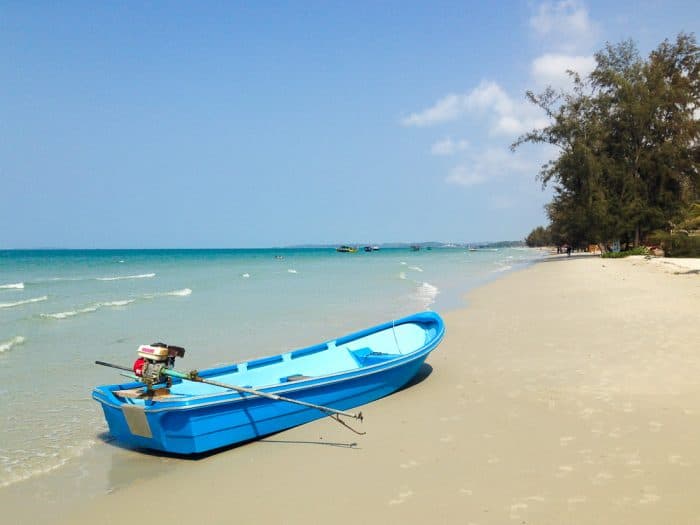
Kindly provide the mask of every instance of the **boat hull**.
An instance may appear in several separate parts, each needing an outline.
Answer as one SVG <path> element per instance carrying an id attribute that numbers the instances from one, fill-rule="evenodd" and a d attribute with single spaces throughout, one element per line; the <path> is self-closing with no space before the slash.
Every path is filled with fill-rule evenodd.
<path id="1" fill-rule="evenodd" d="M 114 391 L 138 387 L 139 383 L 122 385 L 108 385 L 95 388 L 92 397 L 101 403 L 110 432 L 119 442 L 131 447 L 139 447 L 179 454 L 197 454 L 252 440 L 318 419 L 326 415 L 321 411 L 291 403 L 232 391 L 226 391 L 169 402 L 145 401 L 139 404 L 118 397 Z M 422 324 L 431 332 L 423 345 L 415 350 L 401 354 L 379 354 L 363 366 L 301 381 L 281 383 L 261 389 L 266 392 L 313 404 L 331 407 L 337 410 L 347 410 L 370 402 L 395 392 L 414 377 L 431 351 L 437 346 L 444 333 L 442 321 L 437 314 L 426 312 L 394 322 L 391 326 L 413 322 Z M 372 330 L 387 329 L 387 324 L 339 339 L 334 342 L 352 348 L 353 340 L 372 335 Z M 204 377 L 217 377 L 217 370 L 199 372 Z M 300 355 L 310 349 L 297 351 Z"/>

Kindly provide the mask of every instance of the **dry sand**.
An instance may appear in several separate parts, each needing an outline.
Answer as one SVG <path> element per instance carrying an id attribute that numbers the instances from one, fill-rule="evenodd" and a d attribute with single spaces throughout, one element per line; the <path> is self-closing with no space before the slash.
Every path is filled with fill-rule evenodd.
<path id="1" fill-rule="evenodd" d="M 672 267 L 644 259 L 611 260 L 577 256 L 552 259 L 489 284 L 469 295 L 467 309 L 446 314 L 447 334 L 418 381 L 402 391 L 364 407 L 366 436 L 355 436 L 328 418 L 196 461 L 181 461 L 168 476 L 136 481 L 129 486 L 93 500 L 63 518 L 65 523 L 121 523 L 172 520 L 178 523 L 368 523 L 541 524 L 700 523 L 700 276 L 693 265 Z"/>

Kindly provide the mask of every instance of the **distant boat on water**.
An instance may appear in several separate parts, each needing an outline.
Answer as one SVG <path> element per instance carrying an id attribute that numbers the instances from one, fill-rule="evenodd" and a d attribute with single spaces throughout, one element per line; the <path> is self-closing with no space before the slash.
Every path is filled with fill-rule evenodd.
<path id="1" fill-rule="evenodd" d="M 335 249 L 337 252 L 348 253 L 355 253 L 357 252 L 357 248 L 351 246 L 345 245 L 343 245 Z"/>
<path id="2" fill-rule="evenodd" d="M 364 248 L 363 248 L 365 252 L 379 251 L 380 249 L 380 247 L 375 245 L 371 246 L 364 246 Z"/>
<path id="3" fill-rule="evenodd" d="M 420 251 L 420 246 L 418 245 L 411 245 L 410 247 L 411 251 Z"/>

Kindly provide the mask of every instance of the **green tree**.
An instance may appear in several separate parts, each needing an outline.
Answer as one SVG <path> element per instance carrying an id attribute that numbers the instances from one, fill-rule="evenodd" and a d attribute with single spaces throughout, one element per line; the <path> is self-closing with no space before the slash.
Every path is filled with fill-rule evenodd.
<path id="1" fill-rule="evenodd" d="M 550 119 L 549 126 L 524 134 L 512 146 L 513 150 L 524 143 L 547 143 L 559 147 L 559 156 L 541 168 L 539 177 L 544 185 L 552 184 L 555 191 L 553 200 L 547 207 L 553 231 L 570 243 L 601 242 L 615 238 L 639 244 L 644 236 L 658 228 L 669 228 L 698 196 L 700 149 L 700 52 L 694 36 L 681 33 L 672 44 L 666 40 L 643 61 L 632 41 L 607 46 L 595 56 L 597 68 L 584 80 L 572 71 L 573 91 L 558 93 L 549 88 L 539 95 L 527 92 L 528 99 L 541 108 Z"/>
<path id="2" fill-rule="evenodd" d="M 552 246 L 552 240 L 551 235 L 549 229 L 542 226 L 537 226 L 526 238 L 526 242 L 527 246 L 531 247 L 535 247 Z"/>

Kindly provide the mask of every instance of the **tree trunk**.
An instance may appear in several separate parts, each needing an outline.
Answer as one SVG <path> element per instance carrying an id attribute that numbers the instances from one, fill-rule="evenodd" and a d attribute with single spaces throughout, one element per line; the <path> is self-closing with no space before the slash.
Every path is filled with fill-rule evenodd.
<path id="1" fill-rule="evenodd" d="M 639 246 L 640 244 L 640 227 L 638 223 L 635 227 L 635 231 L 634 246 L 635 248 Z"/>

